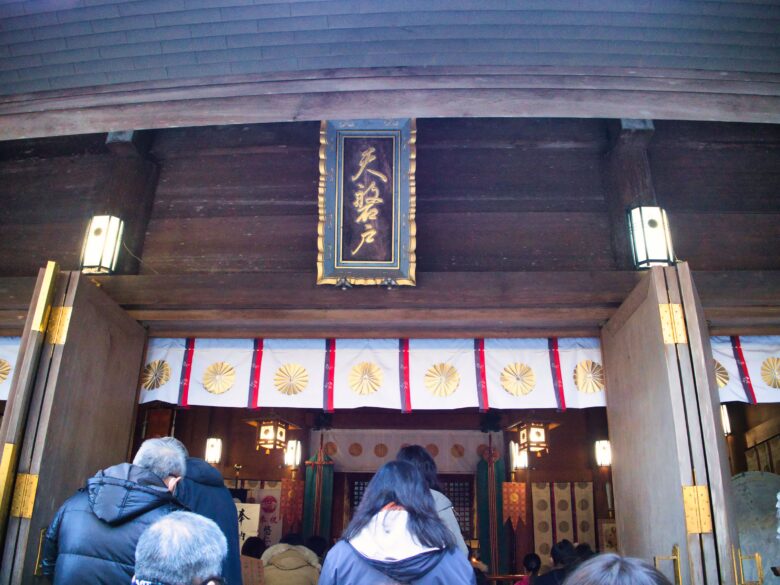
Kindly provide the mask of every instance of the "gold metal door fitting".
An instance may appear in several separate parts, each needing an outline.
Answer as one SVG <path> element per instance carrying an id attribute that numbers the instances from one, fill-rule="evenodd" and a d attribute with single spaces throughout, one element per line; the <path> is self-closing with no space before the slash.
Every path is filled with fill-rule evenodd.
<path id="1" fill-rule="evenodd" d="M 681 563 L 680 548 L 678 544 L 672 546 L 672 554 L 668 556 L 654 556 L 654 564 L 656 569 L 660 570 L 660 561 L 672 561 L 673 565 L 675 585 L 682 585 Z"/>
<path id="2" fill-rule="evenodd" d="M 43 576 L 43 571 L 42 562 L 44 541 L 47 528 L 41 528 L 40 533 L 35 566 L 34 573 L 35 576 Z"/>
<path id="3" fill-rule="evenodd" d="M 38 484 L 39 475 L 21 473 L 17 475 L 10 512 L 11 517 L 25 518 L 30 519 L 32 515 Z"/>
<path id="4" fill-rule="evenodd" d="M 49 321 L 49 325 L 47 329 L 47 342 L 52 345 L 63 345 L 66 340 L 73 307 L 52 307 Z"/>
<path id="5" fill-rule="evenodd" d="M 739 548 L 732 552 L 735 566 L 734 569 L 738 585 L 763 585 L 764 579 L 762 560 L 760 553 L 757 552 L 753 554 L 744 554 Z M 752 561 L 755 563 L 757 580 L 753 581 L 746 581 L 744 574 L 744 565 L 745 561 Z"/>
<path id="6" fill-rule="evenodd" d="M 41 333 L 46 332 L 49 317 L 51 298 L 53 293 L 54 279 L 58 269 L 57 263 L 49 260 L 45 269 L 42 285 L 37 299 L 31 327 L 32 330 Z"/>
<path id="7" fill-rule="evenodd" d="M 713 533 L 713 525 L 710 504 L 710 496 L 707 486 L 699 485 L 683 486 L 683 499 L 687 533 L 694 534 Z"/>
<path id="8" fill-rule="evenodd" d="M 660 317 L 664 341 L 665 344 L 688 344 L 687 333 L 682 305 L 678 304 L 659 304 Z"/>

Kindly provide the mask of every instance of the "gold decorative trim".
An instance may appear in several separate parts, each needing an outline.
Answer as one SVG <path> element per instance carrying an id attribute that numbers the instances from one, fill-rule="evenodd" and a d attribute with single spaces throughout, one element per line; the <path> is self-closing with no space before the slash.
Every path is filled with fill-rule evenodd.
<path id="1" fill-rule="evenodd" d="M 718 388 L 722 388 L 726 386 L 729 382 L 730 378 L 729 374 L 725 367 L 718 361 L 714 359 L 714 371 L 717 384 Z"/>
<path id="2" fill-rule="evenodd" d="M 432 366 L 426 373 L 424 377 L 424 383 L 426 387 L 434 396 L 441 397 L 445 397 L 454 393 L 458 388 L 460 381 L 460 377 L 455 367 L 446 363 L 440 363 Z"/>
<path id="3" fill-rule="evenodd" d="M 326 157 L 327 147 L 327 120 L 322 120 L 320 126 L 319 172 L 318 193 L 318 223 L 317 232 L 318 236 L 317 241 L 318 252 L 317 263 L 317 284 L 337 284 L 338 278 L 323 278 L 324 266 L 324 236 L 326 213 L 325 202 L 325 198 L 327 178 Z"/>
<path id="4" fill-rule="evenodd" d="M 416 145 L 417 137 L 416 118 L 412 118 L 410 124 L 410 138 L 409 142 L 410 152 L 409 177 L 409 235 L 410 239 L 409 246 L 409 278 L 397 280 L 399 285 L 407 285 L 412 286 L 416 285 L 416 155 Z"/>
<path id="5" fill-rule="evenodd" d="M 764 382 L 769 386 L 773 388 L 780 389 L 780 357 L 769 357 L 762 363 L 761 370 L 761 376 Z"/>
<path id="6" fill-rule="evenodd" d="M 361 362 L 352 368 L 348 377 L 348 383 L 352 391 L 359 395 L 369 395 L 375 393 L 381 386 L 383 382 L 383 373 L 380 367 L 374 363 L 370 362 Z"/>
<path id="7" fill-rule="evenodd" d="M 527 365 L 523 363 L 511 363 L 504 368 L 500 375 L 500 382 L 505 391 L 511 395 L 516 396 L 526 395 L 532 392 L 536 385 L 536 377 L 534 371 Z"/>
<path id="8" fill-rule="evenodd" d="M 141 384 L 143 389 L 148 390 L 152 390 L 157 389 L 164 385 L 170 380 L 171 372 L 169 364 L 164 360 L 154 360 L 146 365 L 141 377 Z"/>
<path id="9" fill-rule="evenodd" d="M 604 375 L 602 366 L 598 363 L 591 360 L 584 360 L 576 366 L 573 374 L 573 378 L 576 386 L 579 391 L 585 393 L 596 393 L 604 390 Z"/>
<path id="10" fill-rule="evenodd" d="M 295 395 L 300 393 L 305 390 L 309 382 L 309 376 L 307 371 L 303 366 L 293 363 L 288 363 L 281 366 L 276 372 L 274 378 L 274 385 L 279 392 L 286 395 Z"/>
<path id="11" fill-rule="evenodd" d="M 385 277 L 368 278 L 360 277 L 324 277 L 324 237 L 326 214 L 325 197 L 327 178 L 327 120 L 322 120 L 320 126 L 319 173 L 318 191 L 317 268 L 317 285 L 337 285 L 345 282 L 351 285 L 387 285 L 389 280 Z M 416 118 L 410 118 L 409 160 L 409 278 L 400 278 L 395 280 L 395 284 L 401 286 L 416 286 L 416 145 L 417 137 Z"/>
<path id="12" fill-rule="evenodd" d="M 0 385 L 9 377 L 11 370 L 11 366 L 9 362 L 3 359 L 0 359 Z"/>
<path id="13" fill-rule="evenodd" d="M 202 383 L 205 390 L 212 394 L 219 395 L 224 393 L 231 389 L 234 383 L 236 374 L 234 367 L 226 362 L 215 362 L 207 368 L 204 373 Z"/>

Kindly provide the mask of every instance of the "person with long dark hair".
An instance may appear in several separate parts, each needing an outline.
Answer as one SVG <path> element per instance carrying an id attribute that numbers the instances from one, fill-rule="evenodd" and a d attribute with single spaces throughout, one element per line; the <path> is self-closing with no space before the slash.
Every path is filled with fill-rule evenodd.
<path id="1" fill-rule="evenodd" d="M 319 585 L 388 585 L 400 583 L 414 585 L 475 585 L 475 580 L 473 571 L 465 556 L 457 550 L 452 534 L 438 517 L 431 494 L 419 470 L 411 464 L 403 461 L 394 461 L 386 464 L 378 470 L 367 487 L 364 496 L 342 538 L 328 553 L 320 577 Z"/>
<path id="2" fill-rule="evenodd" d="M 411 463 L 420 471 L 433 498 L 436 510 L 441 520 L 452 533 L 457 547 L 468 557 L 468 548 L 463 537 L 451 502 L 444 494 L 438 479 L 438 472 L 436 464 L 433 458 L 425 448 L 419 445 L 411 445 L 400 448 L 395 460 Z"/>

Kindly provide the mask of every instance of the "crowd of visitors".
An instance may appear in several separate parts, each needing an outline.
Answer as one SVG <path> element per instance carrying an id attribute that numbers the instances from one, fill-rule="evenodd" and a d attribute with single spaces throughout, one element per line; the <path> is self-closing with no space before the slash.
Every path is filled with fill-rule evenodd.
<path id="1" fill-rule="evenodd" d="M 434 460 L 423 447 L 415 445 L 402 448 L 396 460 L 383 465 L 369 482 L 364 495 L 341 539 L 328 551 L 328 541 L 316 535 L 305 542 L 300 534 L 289 534 L 268 549 L 260 537 L 248 537 L 239 551 L 237 508 L 218 471 L 201 459 L 190 457 L 182 443 L 171 437 L 144 441 L 131 464 L 123 463 L 98 472 L 60 508 L 45 534 L 42 563 L 43 571 L 57 585 L 81 583 L 117 585 L 468 585 L 486 582 L 479 565 L 471 562 L 451 504 L 441 489 Z M 552 546 L 553 569 L 539 576 L 542 559 L 532 552 L 523 558 L 525 576 L 515 585 L 670 585 L 663 575 L 642 561 L 611 554 L 596 555 L 589 546 L 564 540 Z"/>

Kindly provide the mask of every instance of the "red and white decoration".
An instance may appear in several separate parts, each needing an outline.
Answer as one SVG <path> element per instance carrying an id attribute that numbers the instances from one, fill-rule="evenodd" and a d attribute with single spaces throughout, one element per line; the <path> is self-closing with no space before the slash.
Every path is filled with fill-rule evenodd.
<path id="1" fill-rule="evenodd" d="M 266 407 L 312 408 L 325 410 L 376 407 L 401 410 L 450 409 L 470 407 L 511 409 L 554 408 L 586 408 L 607 405 L 598 338 L 409 340 L 405 339 L 340 340 L 330 339 L 202 339 L 150 338 L 139 390 L 139 403 L 158 401 L 173 404 L 261 408 Z M 711 337 L 715 371 L 722 402 L 780 403 L 780 336 Z M 0 400 L 7 400 L 21 339 L 19 337 L 0 337 Z"/>
<path id="2" fill-rule="evenodd" d="M 721 402 L 775 403 L 780 401 L 780 336 L 752 336 L 748 337 L 732 336 L 730 337 L 711 337 L 712 352 L 715 362 L 715 373 L 719 389 Z"/>
<path id="3" fill-rule="evenodd" d="M 148 341 L 147 357 L 141 379 L 141 386 L 139 398 L 140 403 L 158 401 L 175 404 L 180 403 L 181 382 L 189 376 L 183 367 L 187 350 L 187 340 L 172 338 L 153 338 Z"/>
<path id="4" fill-rule="evenodd" d="M 330 429 L 322 431 L 311 431 L 310 445 L 319 445 L 322 439 L 325 452 L 333 460 L 336 472 L 361 472 L 374 473 L 379 466 L 394 460 L 400 448 L 409 444 L 409 437 L 395 429 Z M 414 441 L 426 448 L 434 459 L 439 473 L 454 474 L 473 474 L 484 450 L 488 448 L 490 434 L 477 431 L 453 430 L 415 430 Z M 504 448 L 503 432 L 491 432 L 493 446 L 502 453 Z"/>

